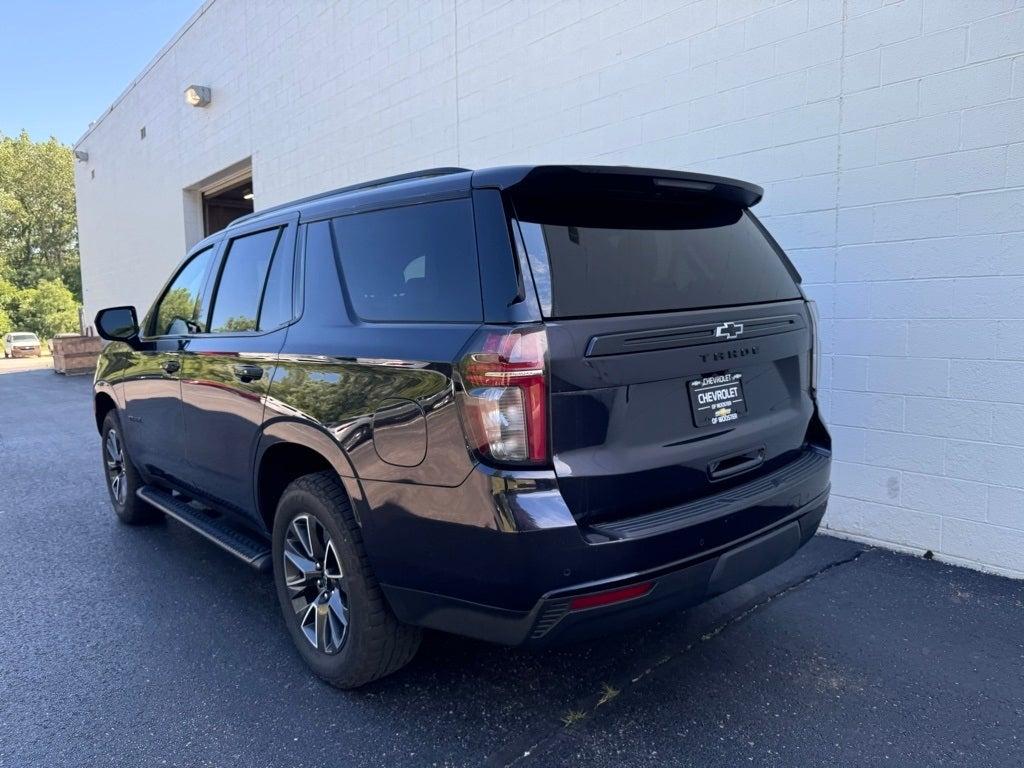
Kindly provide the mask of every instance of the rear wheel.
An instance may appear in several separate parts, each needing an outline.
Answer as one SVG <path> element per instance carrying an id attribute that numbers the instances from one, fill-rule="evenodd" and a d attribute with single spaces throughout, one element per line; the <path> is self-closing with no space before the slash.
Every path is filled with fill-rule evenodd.
<path id="1" fill-rule="evenodd" d="M 398 670 L 414 658 L 421 636 L 420 629 L 399 623 L 387 604 L 366 559 L 359 528 L 342 485 L 332 472 L 321 472 L 300 477 L 287 487 L 277 507 L 273 533 L 273 556 L 276 587 L 286 625 L 302 658 L 319 677 L 340 688 L 355 688 Z"/>
<path id="2" fill-rule="evenodd" d="M 138 525 L 150 523 L 160 519 L 161 513 L 136 495 L 136 491 L 143 483 L 127 452 L 117 414 L 112 410 L 104 418 L 102 429 L 102 456 L 107 488 L 114 510 L 120 520 L 128 525 Z"/>

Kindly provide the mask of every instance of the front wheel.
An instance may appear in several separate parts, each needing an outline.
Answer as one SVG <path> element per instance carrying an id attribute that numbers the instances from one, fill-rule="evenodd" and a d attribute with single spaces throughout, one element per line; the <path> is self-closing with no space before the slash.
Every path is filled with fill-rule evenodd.
<path id="1" fill-rule="evenodd" d="M 366 559 L 360 532 L 343 486 L 333 472 L 321 472 L 300 477 L 286 488 L 277 507 L 273 533 L 273 554 L 275 583 L 285 622 L 301 657 L 320 678 L 340 688 L 355 688 L 399 670 L 413 658 L 420 644 L 421 630 L 398 621 L 388 606 Z"/>
<path id="2" fill-rule="evenodd" d="M 119 421 L 114 411 L 110 411 L 104 418 L 102 429 L 102 447 L 103 465 L 107 489 L 114 510 L 120 520 L 128 525 L 139 525 L 155 522 L 162 514 L 135 494 L 143 482 L 128 455 Z"/>

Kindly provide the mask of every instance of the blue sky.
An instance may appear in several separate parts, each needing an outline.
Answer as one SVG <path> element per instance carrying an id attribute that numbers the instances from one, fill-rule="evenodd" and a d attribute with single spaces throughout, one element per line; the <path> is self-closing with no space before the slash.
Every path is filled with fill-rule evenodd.
<path id="1" fill-rule="evenodd" d="M 85 132 L 89 122 L 100 116 L 160 49 L 200 6 L 203 0 L 2 0 L 0 31 L 0 132 L 13 136 L 25 128 L 34 140 L 43 140 L 52 135 L 71 145 Z"/>

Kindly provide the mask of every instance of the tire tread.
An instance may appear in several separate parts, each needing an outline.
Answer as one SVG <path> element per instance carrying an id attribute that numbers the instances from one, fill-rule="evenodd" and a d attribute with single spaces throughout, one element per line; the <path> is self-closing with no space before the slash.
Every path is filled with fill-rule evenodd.
<path id="1" fill-rule="evenodd" d="M 353 509 L 348 496 L 336 474 L 330 471 L 323 471 L 302 476 L 294 481 L 288 487 L 302 490 L 319 498 L 334 514 L 349 534 L 358 557 L 367 596 L 366 616 L 370 638 L 366 652 L 359 655 L 357 667 L 338 677 L 321 676 L 329 683 L 344 688 L 354 688 L 388 675 L 408 664 L 417 653 L 422 633 L 419 628 L 399 622 L 389 607 L 370 566 L 363 542 L 360 525 L 356 521 Z"/>

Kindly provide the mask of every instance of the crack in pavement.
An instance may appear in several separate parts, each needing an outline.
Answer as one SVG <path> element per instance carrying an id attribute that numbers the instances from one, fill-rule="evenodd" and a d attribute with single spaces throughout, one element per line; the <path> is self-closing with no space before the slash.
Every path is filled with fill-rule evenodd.
<path id="1" fill-rule="evenodd" d="M 849 557 L 830 562 L 813 572 L 775 592 L 769 594 L 761 600 L 732 615 L 680 648 L 662 657 L 638 674 L 630 678 L 628 685 L 631 689 L 656 670 L 668 663 L 685 655 L 699 644 L 712 640 L 729 628 L 742 621 L 755 612 L 836 568 L 856 562 L 865 553 L 873 551 L 874 547 L 867 546 Z M 570 725 L 557 728 L 553 728 L 533 744 L 513 757 L 508 755 L 495 761 L 487 761 L 492 765 L 499 765 L 503 768 L 510 768 L 538 755 L 539 751 L 550 745 L 560 737 L 564 736 Z M 603 706 L 618 698 L 627 691 L 622 689 L 610 698 L 600 698 L 595 705 L 580 703 L 573 707 L 573 711 L 583 712 L 585 716 L 581 720 L 592 716 Z"/>

